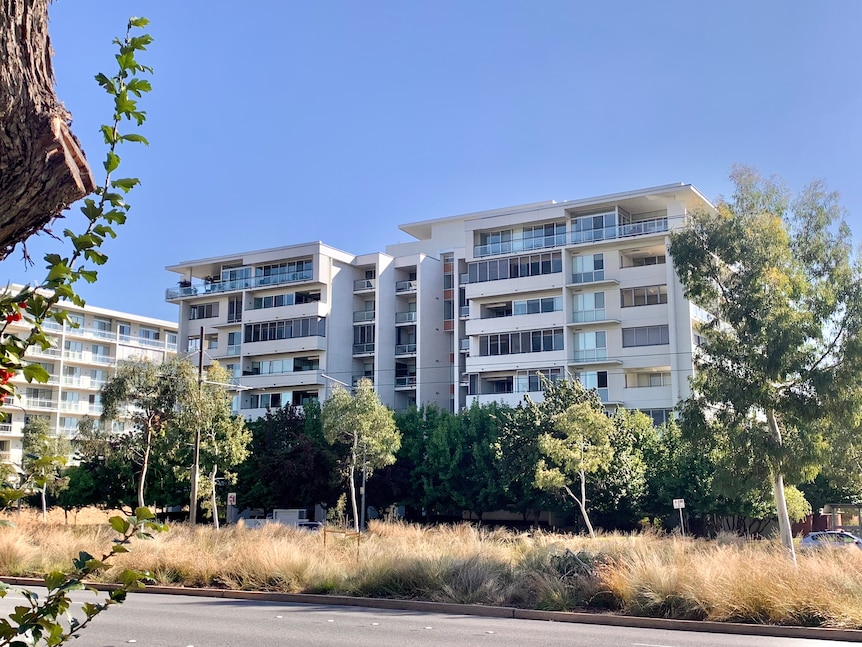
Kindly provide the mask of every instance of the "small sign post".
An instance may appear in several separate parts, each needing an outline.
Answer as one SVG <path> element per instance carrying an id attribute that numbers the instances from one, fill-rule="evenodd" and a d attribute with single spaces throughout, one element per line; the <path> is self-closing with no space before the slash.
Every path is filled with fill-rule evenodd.
<path id="1" fill-rule="evenodd" d="M 235 506 L 236 504 L 236 492 L 232 492 L 227 494 L 227 505 L 231 506 Z"/>
<path id="2" fill-rule="evenodd" d="M 682 536 L 685 537 L 685 531 L 683 515 L 683 510 L 685 507 L 685 500 L 681 498 L 673 500 L 673 507 L 679 510 L 680 520 L 680 525 Z"/>

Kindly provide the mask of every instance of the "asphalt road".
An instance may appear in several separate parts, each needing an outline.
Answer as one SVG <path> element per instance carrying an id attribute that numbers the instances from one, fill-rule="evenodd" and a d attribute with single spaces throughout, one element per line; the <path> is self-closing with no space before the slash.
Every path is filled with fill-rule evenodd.
<path id="1" fill-rule="evenodd" d="M 101 614 L 71 644 L 77 647 L 276 647 L 284 646 L 321 647 L 349 646 L 354 647 L 470 647 L 475 646 L 520 647 L 834 647 L 856 643 L 602 626 L 504 618 L 494 618 L 318 605 L 291 604 L 172 595 L 131 594 L 128 601 Z M 0 602 L 0 613 L 6 614 L 23 598 L 18 594 L 12 593 Z M 93 593 L 75 593 L 75 600 L 94 600 Z"/>

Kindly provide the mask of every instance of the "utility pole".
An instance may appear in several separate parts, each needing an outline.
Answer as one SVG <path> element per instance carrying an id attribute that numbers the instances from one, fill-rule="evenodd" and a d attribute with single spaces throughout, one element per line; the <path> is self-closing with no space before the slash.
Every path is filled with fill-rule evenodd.
<path id="1" fill-rule="evenodd" d="M 190 507 L 189 521 L 192 525 L 196 524 L 196 513 L 198 494 L 199 468 L 201 436 L 201 431 L 200 426 L 201 422 L 199 417 L 195 430 L 194 453 L 193 463 L 191 475 L 191 484 Z M 200 327 L 200 341 L 198 371 L 199 400 L 202 401 L 203 377 L 204 330 L 203 326 Z"/>

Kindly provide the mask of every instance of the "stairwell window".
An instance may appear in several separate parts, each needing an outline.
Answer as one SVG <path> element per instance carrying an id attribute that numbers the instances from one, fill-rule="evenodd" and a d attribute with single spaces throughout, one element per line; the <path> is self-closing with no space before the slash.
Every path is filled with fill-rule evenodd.
<path id="1" fill-rule="evenodd" d="M 658 325 L 656 326 L 649 326 L 626 328 L 622 328 L 623 342 L 623 347 L 634 347 L 658 345 L 669 345 L 669 332 L 668 325 Z"/>

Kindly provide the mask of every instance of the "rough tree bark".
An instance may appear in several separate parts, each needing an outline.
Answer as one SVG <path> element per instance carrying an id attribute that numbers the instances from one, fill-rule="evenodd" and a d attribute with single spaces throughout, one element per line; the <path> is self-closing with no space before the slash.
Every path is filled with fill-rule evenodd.
<path id="1" fill-rule="evenodd" d="M 95 188 L 90 169 L 79 143 L 70 130 L 71 116 L 55 95 L 50 42 L 48 32 L 48 0 L 0 0 L 3 10 L 0 20 L 0 260 L 8 256 L 17 244 L 42 229 L 74 202 L 92 192 Z"/>

